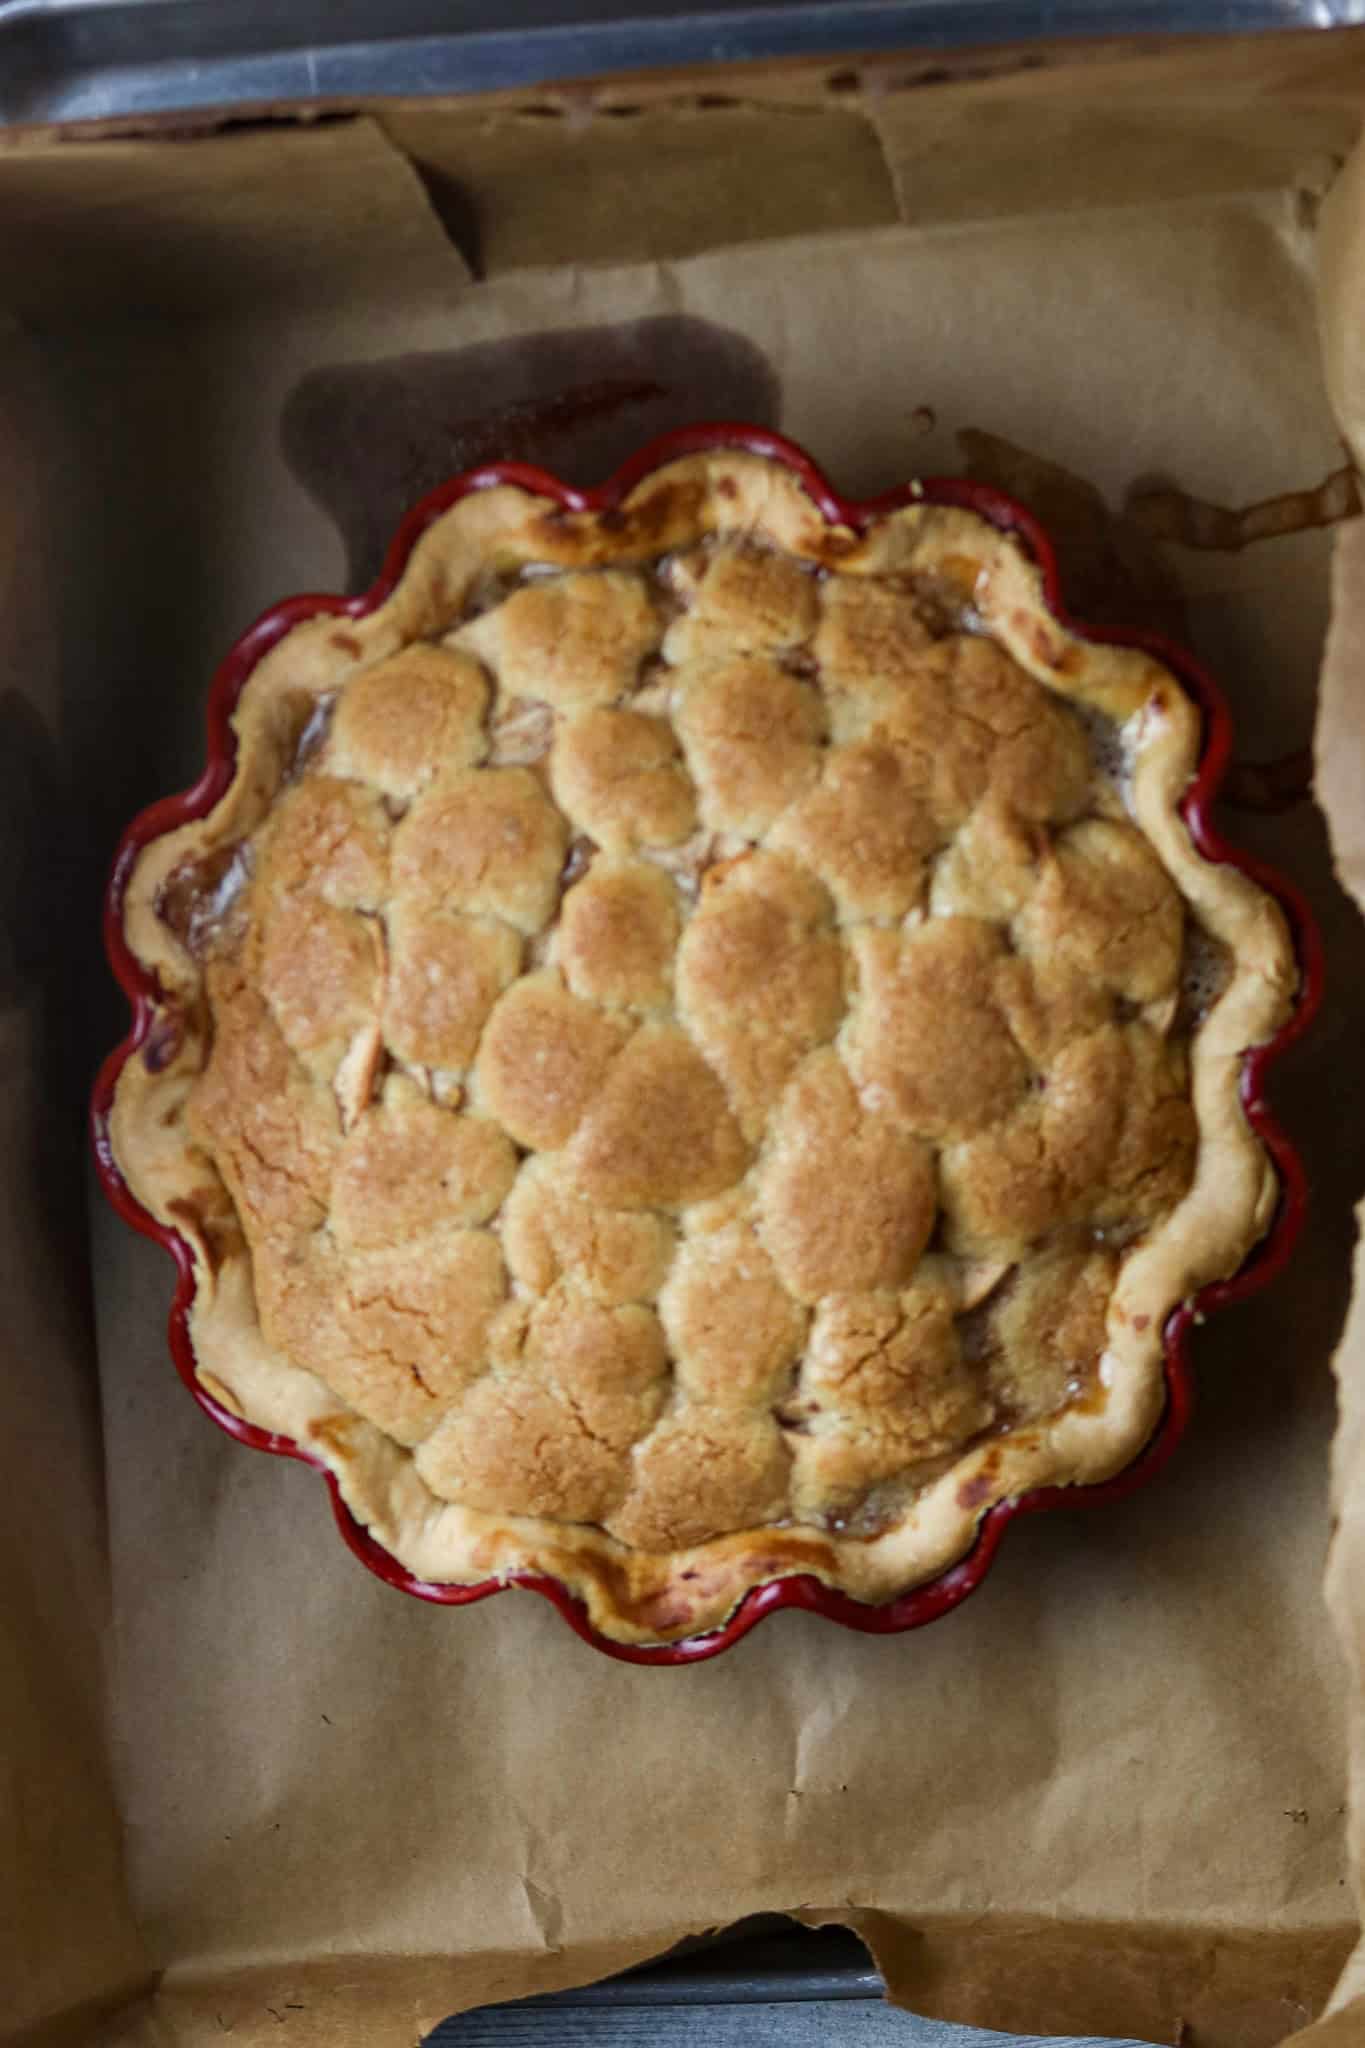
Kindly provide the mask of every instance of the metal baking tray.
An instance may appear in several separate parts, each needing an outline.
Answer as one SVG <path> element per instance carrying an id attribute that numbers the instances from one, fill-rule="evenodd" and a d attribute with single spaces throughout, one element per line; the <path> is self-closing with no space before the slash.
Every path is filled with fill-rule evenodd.
<path id="1" fill-rule="evenodd" d="M 424 2048 L 502 2048 L 503 2043 L 549 2048 L 572 2042 L 677 2043 L 696 2048 L 725 2048 L 725 2044 L 802 2044 L 812 2023 L 821 2030 L 809 2039 L 838 2044 L 846 2037 L 872 2048 L 940 2048 L 901 2029 L 904 2014 L 892 2015 L 893 2035 L 867 2031 L 868 2023 L 892 2011 L 884 2002 L 882 1980 L 858 1938 L 844 1928 L 806 1929 L 778 1916 L 759 1916 L 714 1936 L 684 1943 L 668 1956 L 597 1984 L 449 2018 L 428 2037 Z M 796 2032 L 783 2030 L 788 2018 Z M 983 2038 L 973 2033 L 972 2048 Z"/>
<path id="2" fill-rule="evenodd" d="M 714 0 L 693 10 L 656 0 L 358 0 L 11 0 L 0 0 L 0 126 L 127 122 L 224 112 L 238 118 L 279 106 L 340 106 L 383 98 L 460 94 L 664 68 L 768 60 L 833 59 L 1070 38 L 1251 32 L 1339 27 L 1365 22 L 1363 0 L 1078 0 Z"/>
<path id="3" fill-rule="evenodd" d="M 823 59 L 839 63 L 984 46 L 1105 37 L 1239 34 L 1365 25 L 1365 0 L 943 0 L 717 0 L 688 11 L 671 0 L 316 0 L 0 0 L 0 128 L 88 122 L 117 125 L 181 119 L 249 119 L 270 111 L 540 87 L 562 81 L 712 64 Z M 459 2016 L 429 2036 L 429 2048 L 580 2041 L 694 2045 L 857 2042 L 871 2048 L 992 2048 L 1007 2038 L 915 2019 L 884 2006 L 881 1979 L 857 1939 L 845 1930 L 809 1931 L 772 1916 L 685 1947 L 671 1957 L 598 1986 Z M 1036 2048 L 1091 2048 L 1091 2044 L 1038 2043 Z"/>
<path id="4" fill-rule="evenodd" d="M 693 1942 L 674 1955 L 594 1986 L 469 2012 L 447 2020 L 427 2037 L 424 2048 L 1144 2048 L 1142 2043 L 1051 2037 L 1026 2039 L 925 2019 L 886 2004 L 881 1979 L 862 1945 L 845 1928 L 806 1929 L 767 1915 L 720 1934 L 705 1949 Z"/>

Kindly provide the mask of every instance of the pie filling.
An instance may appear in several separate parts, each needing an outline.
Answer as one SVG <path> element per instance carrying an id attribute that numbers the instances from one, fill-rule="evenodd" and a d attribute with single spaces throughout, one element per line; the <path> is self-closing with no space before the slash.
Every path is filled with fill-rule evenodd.
<path id="1" fill-rule="evenodd" d="M 1165 745 L 1166 837 L 1207 877 L 1173 812 L 1194 715 L 1148 657 L 1086 648 L 1050 622 L 1019 552 L 972 515 L 912 507 L 861 538 L 823 524 L 790 476 L 737 454 L 675 465 L 710 488 L 681 512 L 647 479 L 640 515 L 565 514 L 517 491 L 485 560 L 449 512 L 386 607 L 365 621 L 298 628 L 246 687 L 235 789 L 218 813 L 145 854 L 129 934 L 158 960 L 169 1030 L 148 1040 L 115 1137 L 134 1188 L 189 1228 L 201 1264 L 195 1347 L 206 1384 L 251 1420 L 285 1417 L 336 1464 L 361 1514 L 406 1562 L 457 1579 L 546 1567 L 577 1587 L 609 1634 L 667 1636 L 718 1618 L 751 1584 L 794 1562 L 875 1598 L 893 1589 L 855 1554 L 878 1551 L 911 1583 L 962 1550 L 982 1509 L 1023 1478 L 1085 1479 L 1133 1455 L 1160 1407 L 1160 1322 L 1203 1272 L 1179 1268 L 1140 1316 L 1122 1292 L 1210 1169 L 1197 1046 L 1239 976 L 1238 932 L 1268 930 L 1277 1022 L 1294 974 L 1270 901 L 1228 870 L 1237 915 L 1214 888 L 1186 888 L 1143 816 L 1147 752 Z M 1242 1125 L 1227 1140 L 1240 1165 L 1212 1268 L 1234 1267 L 1264 1223 L 1270 1173 Z M 1118 1382 L 1126 1419 L 1092 1452 Z"/>

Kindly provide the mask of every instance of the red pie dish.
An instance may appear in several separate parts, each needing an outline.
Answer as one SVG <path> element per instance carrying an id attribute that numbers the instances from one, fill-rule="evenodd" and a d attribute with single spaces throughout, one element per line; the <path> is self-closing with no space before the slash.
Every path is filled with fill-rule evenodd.
<path id="1" fill-rule="evenodd" d="M 1296 891 L 1220 839 L 1210 814 L 1229 752 L 1229 718 L 1214 684 L 1184 651 L 1149 634 L 1090 630 L 1065 616 L 1049 541 L 1021 506 L 964 480 L 922 480 L 868 504 L 842 500 L 802 452 L 769 432 L 723 424 L 665 436 L 592 492 L 514 464 L 457 477 L 414 509 L 365 595 L 294 597 L 249 629 L 212 682 L 204 774 L 133 821 L 120 846 L 106 903 L 105 944 L 133 1018 L 93 1092 L 95 1158 L 114 1207 L 176 1261 L 171 1355 L 199 1406 L 237 1440 L 317 1467 L 350 1548 L 391 1585 L 454 1606 L 514 1585 L 543 1593 L 595 1647 L 633 1662 L 688 1663 L 725 1649 L 774 1608 L 798 1605 L 867 1632 L 903 1631 L 947 1611 L 980 1582 L 1013 1515 L 1128 1492 L 1170 1456 L 1189 1412 L 1191 1324 L 1279 1271 L 1302 1221 L 1303 1172 L 1263 1099 L 1269 1064 L 1308 1024 L 1321 984 L 1318 938 Z"/>

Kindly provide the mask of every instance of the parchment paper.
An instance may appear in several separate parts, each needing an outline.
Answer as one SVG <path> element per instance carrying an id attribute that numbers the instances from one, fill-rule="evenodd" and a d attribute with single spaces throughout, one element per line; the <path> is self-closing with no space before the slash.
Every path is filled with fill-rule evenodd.
<path id="1" fill-rule="evenodd" d="M 1348 1735 L 1351 1802 L 1349 1849 L 1358 1884 L 1365 1864 L 1365 1302 L 1365 1244 L 1357 1243 L 1352 1307 L 1335 1360 L 1341 1410 L 1331 1469 L 1336 1525 L 1327 1578 L 1327 1597 L 1347 1656 L 1349 1671 Z M 1331 628 L 1324 659 L 1316 742 L 1318 789 L 1329 821 L 1334 862 L 1342 882 L 1358 904 L 1365 904 L 1365 711 L 1361 702 L 1365 672 L 1365 523 L 1357 521 L 1339 531 L 1335 553 Z M 1336 182 L 1324 210 L 1319 251 L 1321 323 L 1326 384 L 1342 430 L 1358 466 L 1365 455 L 1365 156 L 1357 150 Z M 1361 1944 L 1338 1985 L 1332 2006 L 1365 2028 L 1365 1949 Z"/>
<path id="2" fill-rule="evenodd" d="M 316 1478 L 242 1451 L 208 1427 L 177 1386 L 164 1353 L 170 1270 L 98 1205 L 92 1214 L 113 1609 L 110 1711 L 129 1891 L 158 1989 L 84 2037 L 132 2042 L 408 2043 L 449 2009 L 601 1975 L 685 1935 L 763 1909 L 845 1919 L 864 1933 L 898 1997 L 924 2011 L 1020 2029 L 1133 2034 L 1200 2044 L 1274 2042 L 1306 2022 L 1325 1998 L 1357 1930 L 1344 1854 L 1344 1671 L 1319 1592 L 1329 1534 L 1327 1365 L 1349 1296 L 1352 1204 L 1365 1182 L 1360 1037 L 1365 991 L 1350 972 L 1275 1090 L 1317 1189 L 1314 1221 L 1290 1276 L 1203 1332 L 1191 1437 L 1163 1478 L 1131 1503 L 1015 1528 L 982 1592 L 948 1621 L 879 1642 L 787 1614 L 717 1662 L 686 1672 L 635 1670 L 594 1657 L 545 1605 L 517 1594 L 446 1613 L 372 1581 L 339 1545 Z M 703 322 L 691 369 L 648 400 L 695 415 L 730 389 L 739 338 L 766 366 L 776 423 L 806 442 L 843 489 L 871 493 L 915 471 L 959 466 L 956 433 L 985 428 L 1088 478 L 1119 506 L 1134 483 L 1158 478 L 1228 506 L 1314 485 L 1342 460 L 1323 385 L 1313 311 L 1313 227 L 1323 135 L 1307 123 L 1304 180 L 1256 187 L 1232 173 L 1215 123 L 1201 177 L 1197 139 L 1175 193 L 1085 205 L 1087 158 L 1063 210 L 868 226 L 869 167 L 859 152 L 852 224 L 666 260 L 517 270 L 473 284 L 401 160 L 364 124 L 288 139 L 317 190 L 379 185 L 404 234 L 377 274 L 343 206 L 349 252 L 312 292 L 255 255 L 250 304 L 227 289 L 241 223 L 219 218 L 211 309 L 169 324 L 68 315 L 60 239 L 65 210 L 38 165 L 0 164 L 16 218 L 46 223 L 27 279 L 53 403 L 83 455 L 66 511 L 94 571 L 74 591 L 65 676 L 75 791 L 95 842 L 132 806 L 198 766 L 198 706 L 210 661 L 255 608 L 343 577 L 346 498 L 376 457 L 344 405 L 349 458 L 333 467 L 304 461 L 298 422 L 326 438 L 319 371 L 441 384 L 440 357 L 505 342 L 500 391 L 544 367 L 526 337 L 580 336 L 584 363 L 633 361 L 635 322 Z M 1222 672 L 1248 758 L 1283 755 L 1308 743 L 1327 610 L 1329 536 L 1309 530 L 1230 554 L 1166 547 L 1191 638 Z M 62 1914 L 75 1844 L 56 1842 L 34 1947 L 48 1976 L 22 1979 L 21 2020 L 46 2012 L 68 1967 L 74 2004 L 119 1883 L 102 1880 L 99 1911 Z M 1306 803 L 1235 828 L 1309 891 L 1338 958 L 1361 943 L 1358 914 L 1332 880 L 1321 816 Z M 167 305 L 191 301 L 205 248 L 184 219 L 168 241 Z M 415 475 L 482 409 L 453 370 L 463 412 L 433 410 Z M 289 216 L 268 134 L 229 148 Z M 760 172 L 736 130 L 697 203 Z M 23 1769 L 57 1786 L 64 1748 L 21 1727 Z M 127 144 L 111 159 L 134 209 L 156 159 Z M 974 102 L 938 147 L 966 147 Z M 1022 140 L 998 178 L 1028 169 Z"/>
<path id="3" fill-rule="evenodd" d="M 70 1056 L 70 963 L 48 943 L 53 859 L 72 828 L 71 784 L 61 749 L 59 641 L 52 624 L 59 588 L 48 520 L 64 441 L 38 351 L 7 324 L 0 331 L 0 694 L 0 1072 L 0 1443 L 4 1444 L 0 1510 L 3 1592 L 0 1596 L 0 2030 L 101 1997 L 128 1995 L 147 1978 L 147 1961 L 124 1892 L 119 1821 L 110 1778 L 102 1642 L 110 1611 L 95 1396 L 89 1370 L 90 1312 L 85 1221 L 79 1202 L 80 1135 L 72 1109 L 81 1077 Z"/>

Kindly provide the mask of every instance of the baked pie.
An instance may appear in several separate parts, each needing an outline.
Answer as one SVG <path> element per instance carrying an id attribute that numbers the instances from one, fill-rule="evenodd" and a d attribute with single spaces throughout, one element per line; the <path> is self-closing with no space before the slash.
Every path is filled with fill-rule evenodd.
<path id="1" fill-rule="evenodd" d="M 666 1642 L 716 1627 L 754 1585 L 797 1572 L 878 1604 L 959 1559 L 991 1504 L 1043 1485 L 1098 1481 L 1132 1461 L 1162 1414 L 1164 1321 L 1197 1287 L 1234 1271 L 1270 1220 L 1279 1183 L 1238 1099 L 1244 1057 L 1289 1015 L 1298 973 L 1281 910 L 1241 869 L 1200 855 L 1179 809 L 1200 752 L 1200 713 L 1148 652 L 1077 638 L 1053 616 L 1027 550 L 968 506 L 909 500 L 843 525 L 789 460 L 718 446 L 658 466 L 611 503 L 500 481 L 464 493 L 427 527 L 383 602 L 307 617 L 255 664 L 235 705 L 235 770 L 212 809 L 150 839 L 119 883 L 124 938 L 157 994 L 118 1080 L 108 1129 L 115 1160 L 138 1203 L 188 1244 L 195 1284 L 188 1325 L 199 1382 L 223 1411 L 295 1443 L 330 1469 L 353 1516 L 417 1580 L 459 1585 L 543 1572 L 580 1596 L 597 1631 L 620 1643 Z"/>

